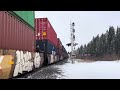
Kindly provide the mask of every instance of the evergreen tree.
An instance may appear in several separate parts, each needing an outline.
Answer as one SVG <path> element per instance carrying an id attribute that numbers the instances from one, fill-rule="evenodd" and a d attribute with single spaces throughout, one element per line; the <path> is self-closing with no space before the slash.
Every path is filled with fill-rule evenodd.
<path id="1" fill-rule="evenodd" d="M 83 54 L 84 49 L 83 51 L 83 45 L 81 45 L 80 48 L 79 53 L 82 54 Z"/>
<path id="2" fill-rule="evenodd" d="M 118 50 L 119 38 L 118 40 L 119 36 L 119 31 L 118 27 L 117 27 L 115 39 L 115 53 L 118 54 Z"/>
<path id="3" fill-rule="evenodd" d="M 120 28 L 117 27 L 116 33 L 115 34 L 115 30 L 113 26 L 111 26 L 110 25 L 109 30 L 108 29 L 104 35 L 103 32 L 101 36 L 99 36 L 99 34 L 95 37 L 93 37 L 91 41 L 87 44 L 83 45 L 85 46 L 81 45 L 79 49 L 78 47 L 79 54 L 90 54 L 90 55 L 95 57 L 105 55 L 112 54 L 110 55 L 115 54 L 120 56 Z"/>
<path id="4" fill-rule="evenodd" d="M 108 29 L 105 34 L 105 54 L 108 54 Z"/>
<path id="5" fill-rule="evenodd" d="M 90 43 L 88 43 L 87 46 L 87 54 L 90 54 Z"/>
<path id="6" fill-rule="evenodd" d="M 120 57 L 120 28 L 117 27 L 116 35 L 115 40 L 115 49 L 116 55 L 117 53 Z"/>
<path id="7" fill-rule="evenodd" d="M 85 43 L 84 48 L 84 54 L 87 54 L 87 47 Z"/>
<path id="8" fill-rule="evenodd" d="M 108 44 L 107 48 L 108 50 L 106 51 L 110 54 L 112 54 L 113 51 L 114 53 L 115 49 L 115 43 L 114 45 L 115 41 L 115 30 L 113 26 L 110 26 L 109 29 L 107 40 L 107 46 Z"/>

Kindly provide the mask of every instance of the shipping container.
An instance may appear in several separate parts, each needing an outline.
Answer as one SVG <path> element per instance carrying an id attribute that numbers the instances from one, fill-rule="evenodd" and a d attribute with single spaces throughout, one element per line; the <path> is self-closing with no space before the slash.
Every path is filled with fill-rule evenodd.
<path id="1" fill-rule="evenodd" d="M 62 49 L 62 43 L 60 39 L 58 37 L 57 39 L 57 48 Z"/>
<path id="2" fill-rule="evenodd" d="M 33 29 L 25 24 L 20 20 L 7 11 L 0 11 L 0 49 L 9 50 L 9 49 L 16 50 L 30 51 L 34 51 L 35 45 L 34 33 Z"/>
<path id="3" fill-rule="evenodd" d="M 62 44 L 62 54 L 63 58 L 68 58 L 69 57 L 67 52 L 64 46 Z"/>
<path id="4" fill-rule="evenodd" d="M 60 55 L 61 55 L 62 51 L 62 43 L 60 39 L 58 37 L 57 48 L 57 54 Z"/>
<path id="5" fill-rule="evenodd" d="M 47 18 L 36 18 L 35 21 L 35 30 L 36 34 L 35 32 L 36 36 L 36 40 L 49 40 L 51 42 L 57 47 L 57 35 L 54 29 Z"/>
<path id="6" fill-rule="evenodd" d="M 34 25 L 35 13 L 34 11 L 9 11 L 10 13 L 14 15 L 19 19 L 24 20 L 24 22 L 28 23 L 28 24 L 34 28 Z"/>
<path id="7" fill-rule="evenodd" d="M 37 52 L 43 53 L 41 52 L 44 52 L 48 54 L 52 54 L 52 51 L 57 52 L 57 50 L 56 46 L 55 46 L 48 40 L 36 40 L 36 46 L 37 50 L 36 48 Z"/>
<path id="8" fill-rule="evenodd" d="M 2 37 L 2 12 L 0 12 L 0 49 L 1 49 Z"/>
<path id="9" fill-rule="evenodd" d="M 67 52 L 64 46 L 62 44 L 62 52 L 67 53 Z"/>

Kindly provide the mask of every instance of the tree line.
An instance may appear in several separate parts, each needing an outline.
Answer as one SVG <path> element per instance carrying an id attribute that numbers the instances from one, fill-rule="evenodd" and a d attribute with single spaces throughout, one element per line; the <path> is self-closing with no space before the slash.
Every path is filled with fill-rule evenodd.
<path id="1" fill-rule="evenodd" d="M 103 34 L 103 32 L 100 36 L 99 34 L 96 36 L 92 38 L 92 39 L 88 44 L 82 45 L 77 49 L 78 53 L 78 54 L 83 55 L 94 56 L 96 57 L 104 55 L 109 55 L 107 54 L 112 55 L 110 54 L 114 55 L 113 54 L 120 56 L 120 29 L 117 25 L 117 30 L 115 30 L 115 29 L 112 25 L 111 27 L 110 25 L 109 30 L 105 31 L 107 32 Z"/>

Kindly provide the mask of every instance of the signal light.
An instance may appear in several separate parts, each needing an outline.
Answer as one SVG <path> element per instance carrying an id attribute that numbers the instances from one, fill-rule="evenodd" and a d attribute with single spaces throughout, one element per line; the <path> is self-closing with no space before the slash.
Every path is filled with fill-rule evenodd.
<path id="1" fill-rule="evenodd" d="M 65 45 L 69 46 L 67 47 L 71 46 L 71 43 L 69 43 Z"/>
<path id="2" fill-rule="evenodd" d="M 75 26 L 75 23 L 73 21 L 72 26 Z"/>

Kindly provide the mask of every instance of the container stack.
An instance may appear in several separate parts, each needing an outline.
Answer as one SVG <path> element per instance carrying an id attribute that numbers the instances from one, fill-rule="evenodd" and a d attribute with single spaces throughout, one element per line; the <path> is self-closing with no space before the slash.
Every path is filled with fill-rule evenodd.
<path id="1" fill-rule="evenodd" d="M 34 32 L 34 12 L 32 11 L 0 11 L 0 49 L 7 50 L 18 50 L 27 51 L 31 52 L 34 51 L 35 47 Z"/>
<path id="2" fill-rule="evenodd" d="M 54 29 L 47 18 L 36 18 L 35 21 L 35 28 L 36 42 L 36 46 L 40 48 L 38 49 L 42 52 L 45 52 L 51 54 L 53 50 L 54 51 L 57 52 L 57 35 Z"/>

